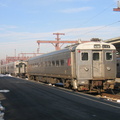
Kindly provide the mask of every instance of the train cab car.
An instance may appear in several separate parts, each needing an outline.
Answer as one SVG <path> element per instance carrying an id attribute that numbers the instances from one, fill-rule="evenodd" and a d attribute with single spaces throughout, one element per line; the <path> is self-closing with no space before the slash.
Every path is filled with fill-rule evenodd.
<path id="1" fill-rule="evenodd" d="M 102 42 L 89 42 L 85 43 L 82 43 L 70 46 L 58 51 L 56 51 L 38 56 L 36 57 L 30 58 L 27 63 L 27 74 L 29 79 L 34 79 L 34 80 L 46 82 L 54 84 L 61 82 L 63 83 L 64 87 L 67 87 L 79 90 L 88 90 L 90 91 L 99 89 L 100 90 L 113 89 L 114 87 L 114 81 L 116 77 L 116 51 L 115 47 L 111 44 Z"/>
<path id="2" fill-rule="evenodd" d="M 17 61 L 6 64 L 6 73 L 8 73 L 12 75 L 12 76 L 16 76 L 17 78 L 17 76 L 22 77 L 24 77 L 26 73 L 26 62 L 24 61 L 19 60 Z"/>
<path id="3" fill-rule="evenodd" d="M 16 63 L 17 75 L 18 76 L 22 78 L 26 78 L 27 68 L 27 62 L 25 61 L 19 60 L 17 64 Z"/>
<path id="4" fill-rule="evenodd" d="M 114 81 L 116 77 L 116 50 L 114 46 L 110 44 L 102 42 L 90 42 L 88 43 L 80 44 L 80 45 L 76 47 L 76 68 L 77 84 L 77 88 L 82 89 L 102 89 L 109 89 L 109 88 L 113 89 L 114 87 Z M 87 86 L 88 84 L 88 88 Z"/>
<path id="5" fill-rule="evenodd" d="M 4 65 L 0 65 L 0 74 L 7 74 L 6 69 L 6 64 L 2 64 Z"/>

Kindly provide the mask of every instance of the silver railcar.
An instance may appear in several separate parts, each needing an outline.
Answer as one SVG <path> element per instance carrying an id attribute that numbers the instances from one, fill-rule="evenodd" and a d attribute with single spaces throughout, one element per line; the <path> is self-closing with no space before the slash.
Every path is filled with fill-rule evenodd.
<path id="1" fill-rule="evenodd" d="M 99 90 L 108 89 L 113 89 L 114 87 L 114 81 L 116 77 L 116 51 L 115 47 L 111 44 L 102 42 L 86 42 L 88 43 L 83 43 L 73 46 L 57 51 L 35 57 L 29 59 L 27 63 L 27 74 L 29 79 L 33 79 L 38 81 L 42 81 L 54 84 L 61 82 L 64 84 L 64 87 L 72 87 L 73 89 L 84 90 L 92 90 L 101 89 Z"/>
<path id="2" fill-rule="evenodd" d="M 11 74 L 13 76 L 25 77 L 26 73 L 26 61 L 17 60 L 19 61 L 11 62 L 3 65 L 2 64 L 0 68 L 1 70 L 1 74 Z"/>
<path id="3" fill-rule="evenodd" d="M 0 65 L 0 73 L 2 74 L 6 74 L 6 68 L 7 70 L 6 65 L 5 63 L 4 65 Z"/>

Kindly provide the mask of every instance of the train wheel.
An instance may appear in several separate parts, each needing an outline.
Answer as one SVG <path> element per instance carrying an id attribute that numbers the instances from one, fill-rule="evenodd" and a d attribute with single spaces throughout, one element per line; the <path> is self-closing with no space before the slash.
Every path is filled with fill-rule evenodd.
<path id="1" fill-rule="evenodd" d="M 64 87 L 67 88 L 72 89 L 71 81 L 70 80 L 66 80 L 64 84 Z"/>
<path id="2" fill-rule="evenodd" d="M 29 76 L 28 79 L 30 80 L 34 80 L 34 76 Z"/>
<path id="3" fill-rule="evenodd" d="M 37 75 L 36 80 L 38 83 L 39 81 L 39 77 Z"/>
<path id="4" fill-rule="evenodd" d="M 97 92 L 100 96 L 101 94 L 101 89 L 99 88 L 98 87 Z"/>

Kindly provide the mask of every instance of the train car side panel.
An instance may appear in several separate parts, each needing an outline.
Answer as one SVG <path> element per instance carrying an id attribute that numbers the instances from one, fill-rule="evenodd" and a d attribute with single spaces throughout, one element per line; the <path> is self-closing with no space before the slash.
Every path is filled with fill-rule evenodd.
<path id="1" fill-rule="evenodd" d="M 92 66 L 92 60 L 90 59 L 91 57 L 91 51 L 89 50 L 77 50 L 76 53 L 76 64 L 77 68 L 76 66 L 77 75 L 77 79 L 79 84 L 81 83 L 85 83 L 86 80 L 92 79 L 92 68 L 91 70 Z"/>
<path id="2" fill-rule="evenodd" d="M 65 53 L 64 51 L 54 52 L 54 54 L 50 54 L 41 56 L 39 56 L 35 59 L 28 60 L 28 76 L 39 77 L 51 77 L 55 78 L 53 77 L 60 78 L 72 78 L 71 63 L 71 51 L 69 50 L 65 50 Z"/>
<path id="3" fill-rule="evenodd" d="M 104 68 L 105 70 L 104 75 L 105 73 L 105 78 L 108 79 L 115 79 L 116 77 L 116 54 L 115 50 L 108 50 L 104 51 L 104 60 L 105 68 Z"/>

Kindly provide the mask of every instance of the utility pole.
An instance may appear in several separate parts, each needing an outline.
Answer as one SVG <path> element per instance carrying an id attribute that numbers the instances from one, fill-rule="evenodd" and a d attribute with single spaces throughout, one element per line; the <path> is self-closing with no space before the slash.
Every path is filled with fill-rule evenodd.
<path id="1" fill-rule="evenodd" d="M 56 41 L 50 41 L 46 40 L 48 41 L 42 40 L 37 40 L 38 46 L 37 52 L 39 53 L 40 47 L 40 43 L 51 43 L 55 48 L 55 50 L 60 50 L 60 49 L 64 43 L 77 43 L 79 42 L 75 40 L 73 41 L 67 41 L 69 40 L 65 41 L 60 41 L 60 39 L 59 35 L 65 35 L 65 33 L 53 33 L 53 35 L 57 35 Z M 62 44 L 61 46 L 59 45 Z"/>
<path id="2" fill-rule="evenodd" d="M 113 11 L 120 11 L 120 1 L 118 1 L 117 4 L 117 8 L 113 8 Z"/>
<path id="3" fill-rule="evenodd" d="M 53 35 L 57 35 L 57 39 L 56 37 L 57 43 L 55 45 L 53 44 L 55 46 L 56 50 L 60 50 L 59 42 L 60 44 L 59 40 L 60 41 L 59 35 L 65 35 L 65 33 L 53 33 Z"/>

